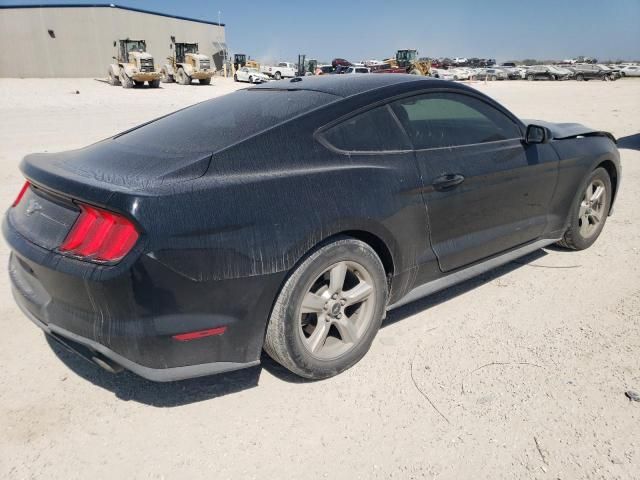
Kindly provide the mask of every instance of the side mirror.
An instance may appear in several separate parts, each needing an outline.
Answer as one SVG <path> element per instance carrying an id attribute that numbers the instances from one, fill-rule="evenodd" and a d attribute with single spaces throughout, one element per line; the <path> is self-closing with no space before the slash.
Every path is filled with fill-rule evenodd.
<path id="1" fill-rule="evenodd" d="M 526 130 L 525 141 L 528 144 L 539 144 L 546 143 L 550 140 L 551 136 L 550 131 L 546 127 L 535 125 L 528 125 Z"/>
<path id="2" fill-rule="evenodd" d="M 112 56 L 113 61 L 114 60 L 116 60 L 118 59 L 114 56 Z"/>

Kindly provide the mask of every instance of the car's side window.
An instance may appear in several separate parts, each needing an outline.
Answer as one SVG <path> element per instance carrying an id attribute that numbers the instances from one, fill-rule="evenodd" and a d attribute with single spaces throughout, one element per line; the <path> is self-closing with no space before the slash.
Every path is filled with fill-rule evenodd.
<path id="1" fill-rule="evenodd" d="M 321 134 L 323 139 L 332 146 L 340 150 L 352 152 L 373 152 L 407 150 L 412 149 L 407 138 L 390 111 L 388 105 L 383 105 L 354 116 L 330 128 Z"/>
<path id="2" fill-rule="evenodd" d="M 471 96 L 454 93 L 432 93 L 398 100 L 392 104 L 392 108 L 403 125 L 412 142 L 415 149 L 422 149 L 450 147 L 497 141 L 521 137 L 521 132 L 518 126 L 508 117 L 498 110 L 484 102 Z"/>

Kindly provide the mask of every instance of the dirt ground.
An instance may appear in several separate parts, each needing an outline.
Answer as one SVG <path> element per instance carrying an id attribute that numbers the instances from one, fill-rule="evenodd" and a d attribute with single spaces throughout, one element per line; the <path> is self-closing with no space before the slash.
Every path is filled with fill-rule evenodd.
<path id="1" fill-rule="evenodd" d="M 4 266 L 0 280 L 0 475 L 8 479 L 44 478 L 147 479 L 206 478 L 455 479 L 480 478 L 530 479 L 640 479 L 640 404 L 627 400 L 623 392 L 640 388 L 640 80 L 628 79 L 615 82 L 500 82 L 474 84 L 524 118 L 579 122 L 611 132 L 620 139 L 623 168 L 622 187 L 615 211 L 594 247 L 580 253 L 547 248 L 471 281 L 392 312 L 363 362 L 336 378 L 315 383 L 300 381 L 266 358 L 261 367 L 219 376 L 169 384 L 153 384 L 130 374 L 110 375 L 49 343 L 13 303 Z M 30 152 L 63 150 L 83 146 L 155 117 L 242 86 L 220 79 L 210 87 L 169 85 L 160 89 L 124 90 L 90 79 L 0 79 L 0 205 L 9 206 L 23 181 L 17 167 L 22 156 Z M 9 249 L 0 241 L 0 261 L 6 265 Z"/>

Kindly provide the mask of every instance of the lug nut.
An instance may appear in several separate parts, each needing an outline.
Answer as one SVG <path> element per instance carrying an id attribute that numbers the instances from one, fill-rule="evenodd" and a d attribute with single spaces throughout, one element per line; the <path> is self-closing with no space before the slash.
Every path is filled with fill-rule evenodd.
<path id="1" fill-rule="evenodd" d="M 332 300 L 333 298 L 334 300 L 338 298 L 338 295 L 337 294 L 333 294 L 332 296 Z"/>

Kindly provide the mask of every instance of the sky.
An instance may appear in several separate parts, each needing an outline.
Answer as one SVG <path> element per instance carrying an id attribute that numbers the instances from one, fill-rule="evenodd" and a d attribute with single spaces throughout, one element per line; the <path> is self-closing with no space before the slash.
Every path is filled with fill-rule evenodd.
<path id="1" fill-rule="evenodd" d="M 277 0 L 256 1 L 248 0 L 116 0 L 115 4 L 217 22 L 220 11 L 220 21 L 226 25 L 226 35 L 230 53 L 244 53 L 258 60 L 296 61 L 300 52 L 325 62 L 337 57 L 355 61 L 392 57 L 397 49 L 414 48 L 424 57 L 471 57 L 494 58 L 500 61 L 534 58 L 544 60 L 560 60 L 581 55 L 605 59 L 640 60 L 640 0 L 446 0 L 306 0 L 291 1 Z M 0 5 L 78 3 L 111 3 L 98 0 L 0 0 Z"/>

